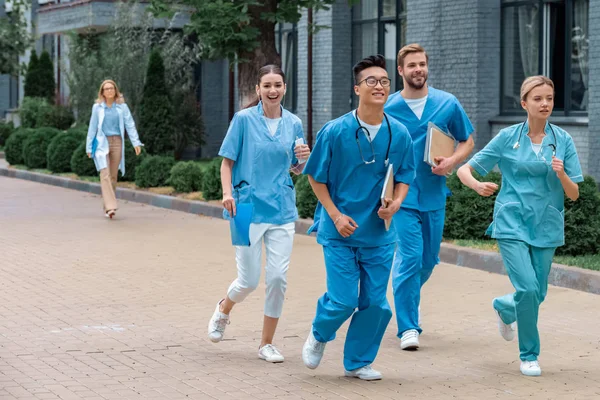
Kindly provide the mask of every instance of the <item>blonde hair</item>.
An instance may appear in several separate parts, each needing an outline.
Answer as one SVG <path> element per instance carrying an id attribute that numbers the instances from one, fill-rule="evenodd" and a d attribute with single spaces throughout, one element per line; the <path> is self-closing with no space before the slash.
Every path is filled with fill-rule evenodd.
<path id="1" fill-rule="evenodd" d="M 397 56 L 397 65 L 403 67 L 404 65 L 404 60 L 407 55 L 415 53 L 425 53 L 427 64 L 429 60 L 428 55 L 424 48 L 418 44 L 414 43 L 405 46 L 400 49 Z"/>
<path id="2" fill-rule="evenodd" d="M 115 103 L 120 104 L 124 103 L 124 98 L 123 94 L 119 91 L 118 87 L 114 81 L 109 79 L 102 81 L 98 93 L 98 97 L 95 102 L 98 104 L 100 104 L 105 101 L 105 98 L 103 94 L 103 87 L 106 83 L 110 83 L 114 86 L 115 90 Z"/>
<path id="3" fill-rule="evenodd" d="M 535 88 L 540 86 L 547 85 L 551 87 L 554 92 L 554 85 L 553 81 L 549 78 L 545 76 L 541 75 L 532 76 L 525 79 L 521 86 L 520 93 L 520 101 L 526 101 L 529 93 Z"/>

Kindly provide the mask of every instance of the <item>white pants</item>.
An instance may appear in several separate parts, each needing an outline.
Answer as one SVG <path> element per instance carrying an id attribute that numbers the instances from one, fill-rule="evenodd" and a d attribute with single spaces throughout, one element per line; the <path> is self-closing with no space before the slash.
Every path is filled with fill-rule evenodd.
<path id="1" fill-rule="evenodd" d="M 289 266 L 296 224 L 292 222 L 284 225 L 264 224 L 251 224 L 249 233 L 251 246 L 236 246 L 236 257 L 238 273 L 237 279 L 233 281 L 228 290 L 228 296 L 234 303 L 240 303 L 258 286 L 261 272 L 262 244 L 264 239 L 266 251 L 266 263 L 265 272 L 266 290 L 264 315 L 268 317 L 277 318 L 281 316 L 287 283 L 287 271 Z"/>

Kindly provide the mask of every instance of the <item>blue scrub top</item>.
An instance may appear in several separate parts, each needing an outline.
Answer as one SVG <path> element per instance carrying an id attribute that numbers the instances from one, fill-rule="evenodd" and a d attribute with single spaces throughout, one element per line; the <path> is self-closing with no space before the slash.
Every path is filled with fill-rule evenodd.
<path id="1" fill-rule="evenodd" d="M 517 239 L 537 247 L 556 247 L 564 244 L 564 190 L 556 174 L 551 168 L 552 152 L 551 144 L 556 145 L 556 158 L 563 160 L 565 172 L 573 182 L 583 182 L 583 175 L 573 140 L 567 132 L 557 126 L 547 123 L 541 150 L 538 155 L 533 150 L 531 140 L 528 135 L 528 123 L 512 125 L 502 130 L 479 152 L 468 162 L 483 177 L 497 165 L 502 173 L 502 186 L 495 203 L 493 221 L 486 233 L 496 239 Z M 513 148 L 518 139 L 521 128 L 520 148 Z"/>
<path id="2" fill-rule="evenodd" d="M 430 165 L 423 161 L 424 157 L 426 138 L 428 122 L 432 122 L 443 130 L 452 134 L 457 141 L 466 141 L 473 131 L 473 127 L 467 115 L 459 102 L 454 95 L 429 86 L 427 99 L 421 119 L 418 119 L 399 92 L 390 95 L 385 107 L 386 113 L 407 127 L 414 143 L 416 166 L 416 178 L 410 188 L 402 207 L 425 211 L 431 211 L 445 208 L 446 198 L 451 193 L 446 186 L 446 178 L 432 173 Z"/>
<path id="3" fill-rule="evenodd" d="M 395 229 L 385 230 L 385 222 L 376 214 L 381 205 L 380 199 L 387 170 L 385 163 L 385 157 L 390 137 L 387 123 L 384 119 L 380 128 L 372 143 L 376 162 L 366 165 L 361 157 L 356 139 L 357 122 L 352 111 L 326 124 L 317 135 L 317 139 L 303 172 L 317 181 L 327 185 L 332 200 L 340 212 L 353 218 L 359 226 L 350 237 L 344 238 L 339 234 L 332 220 L 324 208 L 319 204 L 315 213 L 315 223 L 309 232 L 317 230 L 317 243 L 327 246 L 372 247 L 385 245 L 396 242 Z M 406 127 L 389 117 L 392 139 L 388 161 L 393 164 L 394 182 L 412 184 L 415 174 L 414 156 L 412 141 Z M 366 161 L 371 159 L 371 146 L 365 134 L 359 132 L 359 142 Z"/>
<path id="4" fill-rule="evenodd" d="M 235 161 L 232 174 L 233 197 L 237 203 L 252 203 L 253 207 L 252 223 L 284 224 L 295 221 L 298 217 L 296 206 L 295 190 L 289 171 L 290 167 L 298 163 L 294 153 L 295 139 L 304 137 L 301 120 L 293 114 L 282 108 L 282 117 L 274 136 L 270 133 L 263 113 L 262 102 L 257 105 L 237 112 L 232 120 L 219 152 L 220 156 Z"/>
<path id="5" fill-rule="evenodd" d="M 104 109 L 104 117 L 102 126 L 102 130 L 106 136 L 121 136 L 120 128 L 120 124 L 119 115 L 114 102 L 110 108 L 104 101 L 101 105 Z"/>

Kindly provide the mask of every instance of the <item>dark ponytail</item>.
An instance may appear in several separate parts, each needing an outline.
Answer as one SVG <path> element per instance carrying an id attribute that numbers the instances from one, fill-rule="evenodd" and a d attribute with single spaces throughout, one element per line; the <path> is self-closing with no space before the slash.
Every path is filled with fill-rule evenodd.
<path id="1" fill-rule="evenodd" d="M 271 73 L 280 75 L 282 77 L 284 84 L 286 79 L 285 75 L 282 69 L 278 66 L 273 64 L 268 64 L 270 65 L 266 65 L 259 69 L 258 77 L 257 81 L 257 85 L 260 85 L 263 76 Z M 261 99 L 257 96 L 256 98 L 244 107 L 244 109 L 253 107 L 258 105 Z"/>

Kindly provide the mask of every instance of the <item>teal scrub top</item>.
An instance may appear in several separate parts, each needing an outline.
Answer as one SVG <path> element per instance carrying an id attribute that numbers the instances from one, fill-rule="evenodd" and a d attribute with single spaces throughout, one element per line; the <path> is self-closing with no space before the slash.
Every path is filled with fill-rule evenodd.
<path id="1" fill-rule="evenodd" d="M 583 176 L 573 139 L 567 132 L 557 126 L 547 123 L 541 149 L 537 155 L 533 149 L 527 122 L 511 126 L 502 130 L 479 152 L 467 163 L 483 177 L 497 165 L 502 175 L 502 185 L 495 202 L 493 220 L 486 233 L 495 239 L 514 239 L 523 241 L 535 247 L 557 247 L 564 244 L 564 191 L 559 179 L 550 166 L 553 150 L 551 145 L 556 146 L 556 158 L 563 160 L 565 172 L 574 183 L 583 182 Z M 518 140 L 520 147 L 514 148 Z"/>
<path id="2" fill-rule="evenodd" d="M 446 198 L 451 193 L 446 185 L 446 177 L 433 174 L 430 165 L 423 161 L 424 157 L 428 122 L 432 122 L 443 130 L 452 134 L 457 141 L 466 141 L 473 131 L 473 127 L 466 113 L 455 96 L 447 92 L 429 86 L 427 99 L 421 119 L 417 118 L 399 91 L 389 96 L 388 100 L 385 106 L 385 112 L 408 128 L 414 144 L 416 167 L 416 178 L 410 188 L 402 207 L 425 211 L 432 211 L 445 208 Z"/>
<path id="3" fill-rule="evenodd" d="M 241 110 L 234 115 L 219 152 L 220 156 L 235 161 L 232 174 L 233 197 L 237 203 L 251 203 L 253 207 L 252 223 L 284 224 L 295 221 L 298 217 L 295 190 L 290 174 L 290 167 L 299 163 L 294 152 L 296 138 L 304 138 L 301 120 L 296 116 L 282 108 L 282 116 L 274 136 L 269 130 L 263 113 L 262 102 L 256 106 Z"/>
<path id="4" fill-rule="evenodd" d="M 380 199 L 387 170 L 385 160 L 388 144 L 390 144 L 389 162 L 392 163 L 395 183 L 401 182 L 410 185 L 413 181 L 415 174 L 414 156 L 412 141 L 406 127 L 389 117 L 392 141 L 385 118 L 372 142 L 373 146 L 375 162 L 367 165 L 361 156 L 356 138 L 358 124 L 352 111 L 326 124 L 317 135 L 317 139 L 303 172 L 311 177 L 316 181 L 327 185 L 332 200 L 340 212 L 353 218 L 359 226 L 349 238 L 342 238 L 325 209 L 319 204 L 315 213 L 315 221 L 309 232 L 317 230 L 317 242 L 326 246 L 372 247 L 385 245 L 396 242 L 396 233 L 394 229 L 385 230 L 385 222 L 376 214 L 381 205 Z M 366 135 L 359 132 L 358 138 L 365 160 L 369 161 L 372 157 L 371 145 Z"/>

